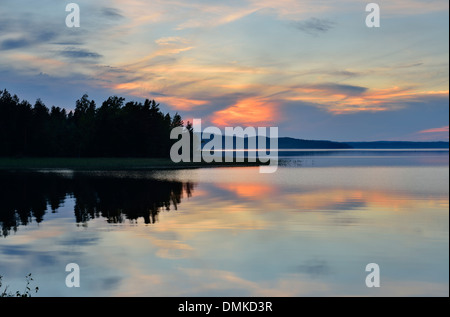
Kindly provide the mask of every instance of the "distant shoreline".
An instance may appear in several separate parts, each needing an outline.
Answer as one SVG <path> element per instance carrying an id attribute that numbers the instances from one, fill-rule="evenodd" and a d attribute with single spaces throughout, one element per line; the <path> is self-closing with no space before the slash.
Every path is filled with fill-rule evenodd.
<path id="1" fill-rule="evenodd" d="M 0 170 L 50 170 L 67 169 L 79 171 L 106 170 L 137 170 L 186 169 L 216 167 L 248 167 L 264 165 L 263 163 L 257 162 L 214 162 L 210 163 L 202 162 L 187 162 L 173 163 L 170 159 L 158 158 L 0 158 Z"/>
<path id="2" fill-rule="evenodd" d="M 269 164 L 268 163 L 256 162 L 213 162 L 209 163 L 205 162 L 185 162 L 175 163 L 168 158 L 47 158 L 43 157 L 37 158 L 30 157 L 12 158 L 0 157 L 0 171 L 47 170 L 60 170 L 89 171 L 97 170 L 100 171 L 117 171 L 122 170 L 137 171 L 190 169 L 203 168 L 226 167 L 256 167 Z M 367 152 L 390 152 L 388 151 L 397 152 L 448 152 L 449 148 L 435 148 L 393 149 L 366 149 L 279 149 L 278 152 L 280 159 L 285 156 L 295 156 L 296 152 L 303 155 L 314 152 L 318 153 L 330 151 L 347 152 L 356 152 L 360 151 Z"/>
<path id="3" fill-rule="evenodd" d="M 376 141 L 372 142 L 344 142 L 354 149 L 374 149 L 385 150 L 406 149 L 404 150 L 411 149 L 417 150 L 422 149 L 428 150 L 445 149 L 449 150 L 449 142 L 443 141 L 429 141 L 425 142 L 409 141 Z"/>
<path id="4" fill-rule="evenodd" d="M 419 149 L 449 149 L 449 141 L 355 141 L 341 141 L 319 140 L 310 140 L 287 137 L 278 137 L 278 146 L 279 150 L 317 150 L 321 149 L 325 150 L 340 149 Z M 247 145 L 251 141 L 258 147 L 258 139 L 246 137 L 242 138 L 243 137 L 233 137 L 231 140 L 222 135 L 222 144 L 226 144 L 226 141 L 233 145 L 237 143 L 237 139 L 241 139 L 242 143 Z M 270 143 L 270 138 L 266 136 L 266 142 L 264 146 Z"/>

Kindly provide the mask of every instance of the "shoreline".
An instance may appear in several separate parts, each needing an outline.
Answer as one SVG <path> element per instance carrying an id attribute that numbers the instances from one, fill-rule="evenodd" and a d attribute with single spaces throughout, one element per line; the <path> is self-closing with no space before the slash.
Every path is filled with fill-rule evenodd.
<path id="1" fill-rule="evenodd" d="M 222 167 L 258 167 L 266 164 L 259 162 L 213 162 L 209 163 L 205 162 L 187 162 L 173 163 L 170 159 L 160 158 L 0 158 L 0 171 L 29 170 L 50 170 L 67 169 L 77 171 L 83 171 L 102 170 L 107 171 L 128 170 L 133 171 L 158 170 L 171 169 L 169 170 L 182 169 L 188 169 Z"/>

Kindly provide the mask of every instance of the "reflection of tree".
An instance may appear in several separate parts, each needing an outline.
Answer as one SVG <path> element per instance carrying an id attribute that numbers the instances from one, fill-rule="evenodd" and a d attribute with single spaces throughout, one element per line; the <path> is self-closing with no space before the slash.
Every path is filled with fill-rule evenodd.
<path id="1" fill-rule="evenodd" d="M 71 178 L 53 174 L 0 172 L 0 185 L 2 189 L 0 193 L 0 221 L 3 236 L 7 236 L 11 230 L 16 231 L 19 225 L 26 225 L 34 219 L 37 223 L 42 222 L 48 209 L 56 213 L 68 195 L 75 197 L 75 219 L 77 223 L 85 223 L 92 219 L 103 217 L 110 223 L 121 223 L 127 220 L 134 221 L 143 217 L 145 224 L 156 223 L 159 211 L 164 210 L 176 209 L 184 195 L 191 196 L 194 187 L 193 183 L 184 183 L 176 181 L 166 181 L 150 179 L 141 179 L 89 176 L 81 174 L 76 174 Z"/>
<path id="2" fill-rule="evenodd" d="M 185 184 L 175 181 L 168 181 L 141 179 L 135 179 L 88 177 L 76 177 L 74 180 L 74 195 L 76 199 L 75 212 L 76 222 L 85 222 L 91 219 L 101 217 L 107 218 L 107 221 L 113 223 L 120 223 L 126 220 L 136 220 L 143 217 L 145 224 L 155 223 L 157 215 L 160 210 L 170 210 L 171 205 L 176 210 L 178 205 L 181 201 L 183 194 L 183 190 L 187 187 L 186 193 L 190 196 L 192 188 L 192 184 Z"/>

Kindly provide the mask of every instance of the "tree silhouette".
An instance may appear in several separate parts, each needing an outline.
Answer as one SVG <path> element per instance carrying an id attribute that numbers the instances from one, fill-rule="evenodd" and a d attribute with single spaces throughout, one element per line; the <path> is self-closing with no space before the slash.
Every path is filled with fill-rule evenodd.
<path id="1" fill-rule="evenodd" d="M 170 132 L 173 127 L 183 126 L 184 122 L 178 112 L 173 116 L 163 113 L 155 101 L 147 99 L 143 103 L 131 101 L 126 103 L 123 97 L 112 96 L 103 102 L 100 108 L 96 108 L 96 103 L 85 94 L 75 102 L 75 109 L 67 113 L 65 109 L 53 106 L 50 110 L 39 98 L 32 107 L 27 101 L 20 101 L 16 95 L 12 96 L 6 89 L 0 92 L 0 156 L 17 157 L 23 156 L 34 157 L 168 157 L 170 153 L 170 148 L 174 141 L 170 139 Z"/>

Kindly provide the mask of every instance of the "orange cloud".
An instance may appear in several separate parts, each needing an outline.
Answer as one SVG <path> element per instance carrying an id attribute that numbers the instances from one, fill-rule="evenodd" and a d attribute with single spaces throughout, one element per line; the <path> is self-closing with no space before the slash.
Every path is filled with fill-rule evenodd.
<path id="1" fill-rule="evenodd" d="M 449 133 L 449 126 L 444 126 L 444 127 L 429 129 L 420 131 L 419 133 Z"/>
<path id="2" fill-rule="evenodd" d="M 209 104 L 209 101 L 184 98 L 168 96 L 162 96 L 158 97 L 158 101 L 160 101 L 166 103 L 176 110 L 184 110 L 186 111 L 191 110 L 196 107 L 205 105 Z"/>
<path id="3" fill-rule="evenodd" d="M 215 112 L 212 116 L 211 122 L 218 126 L 247 126 L 268 125 L 278 120 L 279 118 L 275 108 L 276 108 L 276 103 L 256 98 L 248 98 L 238 102 L 235 104 L 223 110 Z"/>
<path id="4" fill-rule="evenodd" d="M 114 89 L 121 90 L 131 90 L 140 89 L 142 86 L 142 84 L 138 83 L 121 83 L 123 84 L 118 84 L 114 86 Z"/>
<path id="5" fill-rule="evenodd" d="M 444 127 L 428 129 L 417 132 L 414 135 L 414 137 L 421 141 L 429 141 L 448 140 L 449 138 L 449 126 L 444 126 Z"/>
<path id="6" fill-rule="evenodd" d="M 393 88 L 381 89 L 375 89 L 359 96 L 350 96 L 336 102 L 336 106 L 329 109 L 332 113 L 339 114 L 362 111 L 370 111 L 375 112 L 379 111 L 394 110 L 402 107 L 400 103 L 415 101 L 425 96 L 433 95 L 438 96 L 447 96 L 449 92 L 448 90 L 444 91 L 414 91 L 411 89 L 404 89 L 397 87 L 391 87 Z"/>
<path id="7" fill-rule="evenodd" d="M 410 88 L 401 88 L 396 86 L 383 89 L 371 89 L 359 94 L 352 94 L 345 91 L 335 91 L 322 87 L 304 87 L 294 88 L 284 100 L 311 102 L 320 105 L 328 111 L 337 114 L 344 114 L 364 111 L 375 112 L 393 110 L 398 109 L 402 107 L 402 103 L 416 101 L 426 96 L 448 96 L 449 90 L 437 91 L 416 91 Z"/>
<path id="8" fill-rule="evenodd" d="M 67 63 L 54 58 L 50 58 L 42 57 L 25 53 L 15 53 L 9 56 L 5 55 L 7 57 L 11 57 L 15 64 L 22 65 L 26 65 L 31 68 L 39 68 L 46 69 L 44 73 L 52 75 L 61 75 L 66 71 Z"/>
<path id="9" fill-rule="evenodd" d="M 171 107 L 176 110 L 183 110 L 188 111 L 193 109 L 196 107 L 205 105 L 209 104 L 209 101 L 178 97 L 174 96 L 158 96 L 156 101 L 160 102 L 165 103 Z M 149 95 L 148 90 L 149 90 L 146 84 L 137 82 L 136 83 L 130 82 L 132 83 L 125 83 L 114 85 L 113 88 L 119 90 L 127 90 L 128 94 L 141 98 L 153 98 Z"/>

